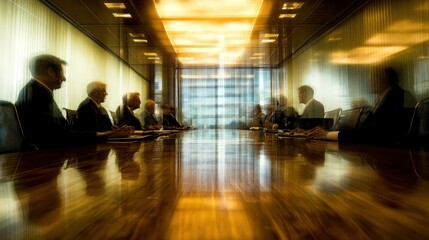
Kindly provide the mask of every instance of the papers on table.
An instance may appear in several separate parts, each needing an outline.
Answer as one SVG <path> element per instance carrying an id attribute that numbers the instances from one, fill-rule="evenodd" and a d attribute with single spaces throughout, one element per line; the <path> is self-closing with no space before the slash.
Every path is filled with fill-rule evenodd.
<path id="1" fill-rule="evenodd" d="M 132 136 L 124 137 L 109 137 L 108 136 L 107 141 L 135 141 L 142 140 L 146 138 L 150 138 L 152 136 L 148 135 L 130 135 Z"/>
<path id="2" fill-rule="evenodd" d="M 305 133 L 301 133 L 285 132 L 279 132 L 277 135 L 277 136 L 282 137 L 292 137 L 307 138 L 307 135 Z"/>
<path id="3" fill-rule="evenodd" d="M 177 130 L 135 130 L 134 133 L 134 135 L 154 135 L 154 134 L 158 135 L 162 135 L 174 133 L 178 133 L 181 131 Z"/>

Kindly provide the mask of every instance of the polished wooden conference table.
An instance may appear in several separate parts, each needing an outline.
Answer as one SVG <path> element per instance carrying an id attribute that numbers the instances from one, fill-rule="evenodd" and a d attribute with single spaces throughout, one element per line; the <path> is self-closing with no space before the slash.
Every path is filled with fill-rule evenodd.
<path id="1" fill-rule="evenodd" d="M 275 134 L 243 130 L 210 130 L 203 129 L 186 131 L 137 142 L 115 142 L 35 152 L 0 154 L 1 167 L 0 198 L 0 233 L 1 239 L 429 239 L 429 155 L 426 151 L 376 147 L 359 145 L 339 145 L 335 142 L 319 141 L 294 138 L 279 138 Z"/>

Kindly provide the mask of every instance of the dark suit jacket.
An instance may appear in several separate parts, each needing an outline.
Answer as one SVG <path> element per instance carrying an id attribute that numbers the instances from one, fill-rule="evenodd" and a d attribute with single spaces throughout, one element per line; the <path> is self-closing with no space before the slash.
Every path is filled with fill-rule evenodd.
<path id="1" fill-rule="evenodd" d="M 313 128 L 317 126 L 321 126 L 323 121 L 324 115 L 324 108 L 323 104 L 318 101 L 314 99 L 306 106 L 302 114 L 297 121 L 296 126 L 299 128 L 305 129 L 309 129 Z"/>
<path id="2" fill-rule="evenodd" d="M 273 115 L 271 120 L 273 123 L 278 125 L 278 129 L 283 129 L 285 125 L 286 115 L 287 114 L 283 111 L 279 110 L 275 110 L 274 114 Z"/>
<path id="3" fill-rule="evenodd" d="M 150 129 L 152 127 L 159 125 L 159 123 L 155 116 L 152 114 L 151 114 L 146 110 L 145 110 L 141 113 L 141 117 L 143 120 L 143 128 L 146 129 Z"/>
<path id="4" fill-rule="evenodd" d="M 41 148 L 60 146 L 77 143 L 93 142 L 97 142 L 96 132 L 81 132 L 71 129 L 67 121 L 63 116 L 61 112 L 53 98 L 52 94 L 44 87 L 34 80 L 32 78 L 22 89 L 15 104 L 19 115 L 26 139 L 31 143 Z"/>
<path id="5" fill-rule="evenodd" d="M 274 124 L 277 124 L 279 129 L 283 129 L 284 127 L 285 114 L 283 111 L 279 110 L 275 110 L 271 115 L 266 114 L 264 121 L 268 121 Z M 264 126 L 264 122 L 263 121 L 262 126 Z"/>
<path id="6" fill-rule="evenodd" d="M 83 130 L 89 131 L 102 132 L 112 130 L 112 124 L 109 117 L 107 111 L 103 107 L 99 108 L 88 96 L 84 101 L 81 102 L 77 110 L 77 125 L 78 129 Z"/>
<path id="7" fill-rule="evenodd" d="M 418 102 L 411 93 L 402 89 L 401 87 L 396 85 L 391 88 L 377 106 L 362 115 L 367 118 L 361 119 L 361 123 L 358 128 L 345 131 L 340 131 L 339 136 L 339 141 L 346 142 L 353 142 L 370 143 L 386 145 L 399 145 L 405 140 L 408 129 L 410 125 L 412 112 L 413 108 L 409 108 L 408 105 L 414 105 Z"/>
<path id="8" fill-rule="evenodd" d="M 142 130 L 142 127 L 140 121 L 136 118 L 134 114 L 127 106 L 121 105 L 116 109 L 116 115 L 118 120 L 118 124 L 121 125 L 125 124 L 126 125 L 134 127 L 135 130 Z"/>
<path id="9" fill-rule="evenodd" d="M 296 127 L 296 123 L 298 118 L 298 114 L 296 110 L 292 107 L 288 107 L 284 110 L 283 111 L 285 116 L 284 123 L 284 127 L 282 127 L 282 128 L 290 130 L 294 129 Z"/>
<path id="10" fill-rule="evenodd" d="M 164 114 L 163 117 L 163 126 L 170 127 L 180 127 L 180 124 L 175 117 L 171 114 Z"/>

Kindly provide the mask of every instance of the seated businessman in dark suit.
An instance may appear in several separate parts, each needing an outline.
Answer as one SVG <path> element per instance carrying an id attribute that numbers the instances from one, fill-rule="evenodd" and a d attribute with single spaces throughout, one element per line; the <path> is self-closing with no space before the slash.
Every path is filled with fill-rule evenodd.
<path id="1" fill-rule="evenodd" d="M 255 104 L 253 108 L 252 119 L 250 123 L 249 124 L 250 127 L 256 127 L 263 128 L 265 123 L 265 119 L 266 115 L 265 114 L 262 110 L 262 108 L 260 104 Z"/>
<path id="2" fill-rule="evenodd" d="M 159 124 L 158 120 L 155 115 L 155 108 L 156 102 L 150 99 L 145 102 L 145 103 L 143 112 L 140 115 L 140 117 L 144 130 L 158 130 L 162 129 L 162 125 Z"/>
<path id="3" fill-rule="evenodd" d="M 129 92 L 123 96 L 122 100 L 123 104 L 119 106 L 116 110 L 116 115 L 118 120 L 118 124 L 121 125 L 127 125 L 132 127 L 136 130 L 142 130 L 141 124 L 140 122 L 134 114 L 133 111 L 139 108 L 141 103 L 140 96 L 141 95 L 137 92 Z"/>
<path id="4" fill-rule="evenodd" d="M 269 129 L 275 128 L 276 129 L 278 128 L 278 124 L 281 119 L 276 119 L 275 110 L 275 106 L 272 104 L 267 104 L 266 107 L 266 113 L 264 121 L 264 128 Z"/>
<path id="5" fill-rule="evenodd" d="M 163 113 L 162 122 L 164 123 L 162 124 L 164 129 L 173 129 L 180 128 L 181 126 L 179 122 L 177 120 L 172 114 L 171 112 L 171 108 L 168 104 L 164 104 L 161 106 Z"/>
<path id="6" fill-rule="evenodd" d="M 324 116 L 324 107 L 322 103 L 313 98 L 314 94 L 314 90 L 309 86 L 307 85 L 303 85 L 298 88 L 298 93 L 299 103 L 301 103 L 305 104 L 305 107 L 302 114 L 301 114 L 300 118 L 323 118 Z"/>
<path id="7" fill-rule="evenodd" d="M 60 88 L 62 83 L 66 80 L 63 70 L 63 66 L 67 63 L 56 56 L 43 54 L 33 57 L 30 62 L 30 71 L 33 77 L 21 90 L 15 103 L 27 141 L 35 145 L 39 148 L 45 148 L 62 146 L 66 146 L 72 144 L 94 142 L 104 140 L 106 136 L 110 136 L 130 134 L 122 129 L 106 132 L 86 131 L 78 131 L 71 129 L 67 121 L 62 114 L 53 97 L 53 91 Z"/>
<path id="8" fill-rule="evenodd" d="M 172 121 L 177 122 L 178 125 L 179 123 L 179 128 L 182 129 L 189 129 L 190 127 L 182 123 L 180 123 L 176 116 L 176 110 L 174 106 L 170 106 L 170 114 L 173 119 L 175 119 Z"/>
<path id="9" fill-rule="evenodd" d="M 87 85 L 87 91 L 88 97 L 81 102 L 77 110 L 77 127 L 81 130 L 102 132 L 111 130 L 113 129 L 113 125 L 109 117 L 107 110 L 100 104 L 105 101 L 106 96 L 108 95 L 106 89 L 106 84 L 100 81 L 93 81 Z"/>
<path id="10" fill-rule="evenodd" d="M 280 94 L 279 101 L 276 101 L 277 107 L 274 114 L 278 122 L 278 128 L 281 129 L 291 130 L 295 128 L 296 126 L 296 122 L 298 117 L 298 113 L 296 111 L 293 107 L 287 106 L 287 100 L 286 96 Z"/>
<path id="11" fill-rule="evenodd" d="M 303 111 L 299 118 L 296 122 L 296 127 L 299 129 L 309 129 L 318 125 L 319 121 L 313 121 L 316 120 L 320 120 L 320 121 L 320 125 L 322 121 L 324 116 L 324 105 L 320 102 L 313 98 L 314 94 L 314 90 L 310 86 L 306 85 L 303 85 L 298 88 L 298 93 L 299 103 L 306 104 Z"/>
<path id="12" fill-rule="evenodd" d="M 371 78 L 371 90 L 379 95 L 373 107 L 369 109 L 367 113 L 364 114 L 365 118 L 357 128 L 341 131 L 326 131 L 320 128 L 316 128 L 308 131 L 307 135 L 312 138 L 320 139 L 337 140 L 341 142 L 347 142 L 370 143 L 393 146 L 399 145 L 405 140 L 406 134 L 410 124 L 411 118 L 409 112 L 413 109 L 417 102 L 416 98 L 410 92 L 403 89 L 398 85 L 399 78 L 397 72 L 391 67 L 385 68 L 377 68 L 372 71 Z"/>

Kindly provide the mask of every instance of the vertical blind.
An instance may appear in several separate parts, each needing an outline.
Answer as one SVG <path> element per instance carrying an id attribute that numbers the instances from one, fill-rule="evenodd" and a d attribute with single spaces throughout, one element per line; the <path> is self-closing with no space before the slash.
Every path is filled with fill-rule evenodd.
<path id="1" fill-rule="evenodd" d="M 298 103 L 297 87 L 303 84 L 307 84 L 313 87 L 315 91 L 315 98 L 321 101 L 325 106 L 326 111 L 336 108 L 348 109 L 358 104 L 373 104 L 376 97 L 369 89 L 370 70 L 375 66 L 390 66 L 398 71 L 400 78 L 400 85 L 414 94 L 418 100 L 429 96 L 429 80 L 428 76 L 429 68 L 429 0 L 394 1 L 388 0 L 370 1 L 361 9 L 313 43 L 309 45 L 278 70 L 284 74 L 284 79 L 279 78 L 280 83 L 273 83 L 282 87 L 281 92 L 289 93 L 289 103 L 301 111 L 304 105 Z"/>
<path id="2" fill-rule="evenodd" d="M 104 104 L 107 109 L 114 110 L 121 102 L 122 95 L 128 91 L 139 91 L 142 99 L 147 99 L 149 95 L 149 82 L 142 78 L 115 56 L 98 45 L 88 37 L 37 0 L 1 0 L 0 5 L 0 27 L 2 31 L 0 42 L 2 56 L 0 67 L 0 99 L 15 102 L 21 88 L 31 77 L 28 67 L 29 58 L 38 54 L 50 54 L 60 57 L 68 62 L 65 72 L 67 80 L 63 83 L 62 88 L 54 92 L 54 96 L 60 108 L 64 107 L 76 109 L 81 101 L 86 97 L 86 86 L 90 81 L 99 80 L 105 82 L 107 86 L 108 95 Z"/>

